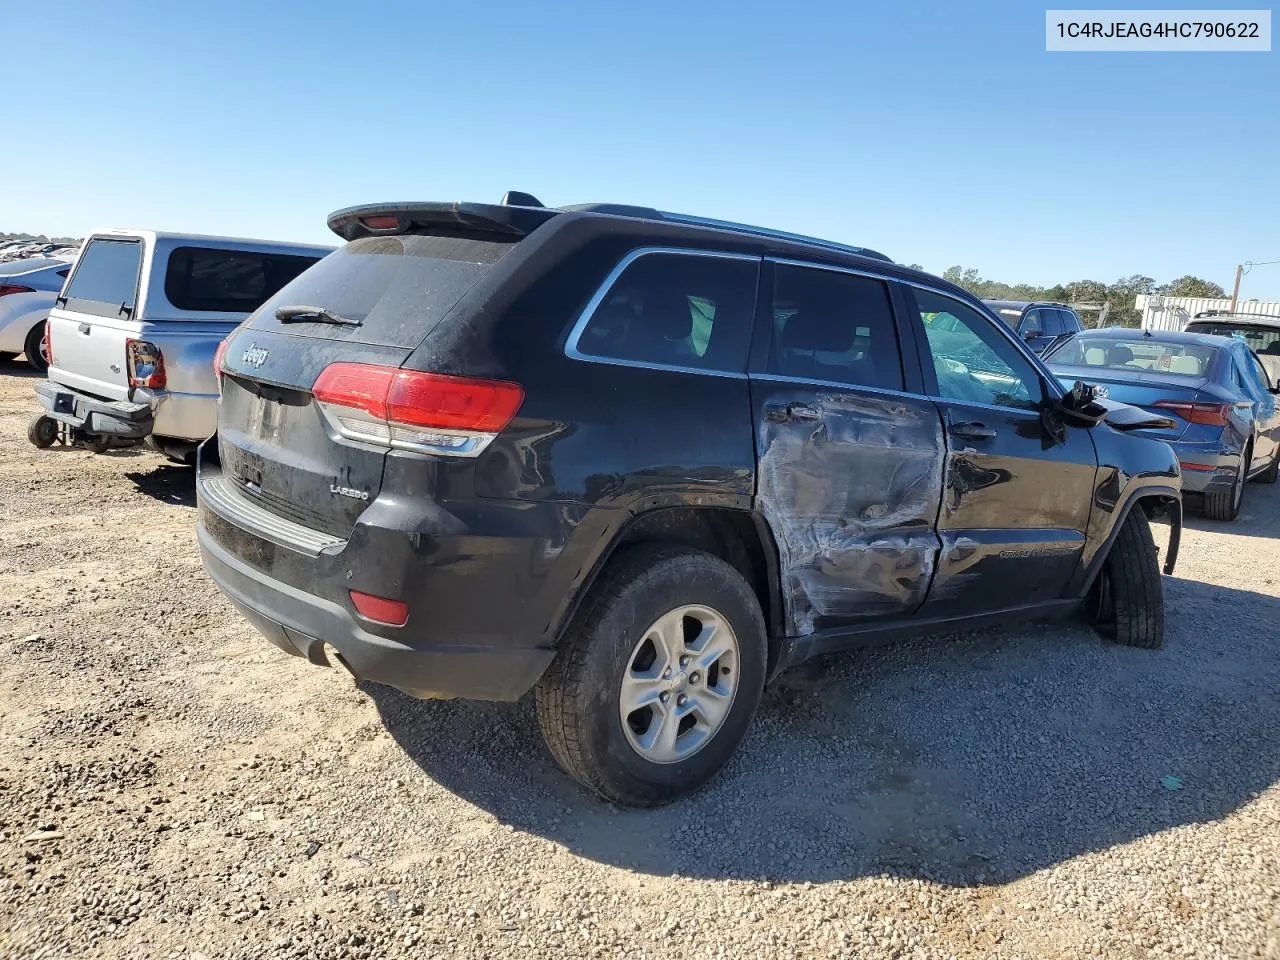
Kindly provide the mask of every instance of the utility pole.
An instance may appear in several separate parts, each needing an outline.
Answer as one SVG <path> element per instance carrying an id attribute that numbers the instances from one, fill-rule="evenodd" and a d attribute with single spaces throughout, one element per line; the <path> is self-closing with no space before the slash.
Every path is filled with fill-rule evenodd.
<path id="1" fill-rule="evenodd" d="M 1237 265 L 1230 309 L 1233 314 L 1236 311 L 1238 298 L 1243 272 L 1243 264 Z"/>

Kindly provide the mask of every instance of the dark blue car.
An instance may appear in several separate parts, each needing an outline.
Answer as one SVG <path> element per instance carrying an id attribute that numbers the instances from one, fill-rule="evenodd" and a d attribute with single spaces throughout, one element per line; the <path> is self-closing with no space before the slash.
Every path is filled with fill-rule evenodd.
<path id="1" fill-rule="evenodd" d="M 1242 340 L 1217 335 L 1109 328 L 1082 332 L 1049 351 L 1043 359 L 1067 388 L 1079 379 L 1097 386 L 1099 396 L 1170 416 L 1169 427 L 1143 431 L 1167 440 L 1177 453 L 1183 476 L 1183 492 L 1203 494 L 1205 514 L 1213 519 L 1232 520 L 1238 515 L 1246 481 L 1255 478 L 1267 483 L 1275 482 L 1280 466 L 1280 414 L 1276 394 L 1258 358 Z"/>

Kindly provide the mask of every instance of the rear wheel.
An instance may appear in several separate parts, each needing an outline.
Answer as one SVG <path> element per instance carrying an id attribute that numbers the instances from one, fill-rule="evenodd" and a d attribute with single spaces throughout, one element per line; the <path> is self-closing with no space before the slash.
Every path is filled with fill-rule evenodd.
<path id="1" fill-rule="evenodd" d="M 1224 521 L 1233 521 L 1238 517 L 1248 474 L 1251 448 L 1246 448 L 1241 456 L 1237 473 L 1229 489 L 1219 492 L 1205 492 L 1204 497 L 1204 513 L 1210 519 Z"/>
<path id="2" fill-rule="evenodd" d="M 536 688 L 538 720 L 551 753 L 566 771 L 598 795 L 613 802 L 637 806 L 656 806 L 695 790 L 722 769 L 742 741 L 762 693 L 767 649 L 764 622 L 754 591 L 737 570 L 715 556 L 682 547 L 643 545 L 631 548 L 609 564 L 563 638 L 558 655 Z"/>
<path id="3" fill-rule="evenodd" d="M 1140 506 L 1135 505 L 1126 518 L 1106 560 L 1091 597 L 1096 628 L 1106 637 L 1122 645 L 1144 648 L 1159 648 L 1164 640 L 1164 605 L 1158 555 L 1147 518 Z"/>
<path id="4" fill-rule="evenodd" d="M 43 321 L 30 329 L 24 343 L 24 351 L 28 364 L 38 372 L 43 373 L 47 371 L 49 364 L 44 342 L 45 322 Z"/>
<path id="5" fill-rule="evenodd" d="M 53 445 L 58 437 L 58 422 L 50 417 L 43 415 L 35 416 L 29 423 L 28 430 L 28 439 L 36 448 L 45 449 Z"/>

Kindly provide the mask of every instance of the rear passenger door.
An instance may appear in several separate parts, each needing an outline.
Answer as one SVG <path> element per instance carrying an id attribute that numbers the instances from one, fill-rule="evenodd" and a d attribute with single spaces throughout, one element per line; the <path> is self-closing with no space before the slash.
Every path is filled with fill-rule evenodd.
<path id="1" fill-rule="evenodd" d="M 939 544 L 934 529 L 941 491 L 944 443 L 937 409 L 921 392 L 914 341 L 900 336 L 901 305 L 887 282 L 874 276 L 828 267 L 767 260 L 749 372 L 757 442 L 757 507 L 770 525 L 779 551 L 790 633 L 797 636 L 844 626 L 866 619 L 913 615 L 926 596 Z"/>
<path id="2" fill-rule="evenodd" d="M 921 615 L 945 617 L 984 613 L 1061 598 L 1084 546 L 1096 474 L 1096 454 L 1087 430 L 1057 422 L 1054 437 L 1044 422 L 1045 385 L 1038 368 L 1009 339 L 1001 325 L 962 300 L 925 288 L 910 288 L 915 327 L 928 393 L 935 397 L 943 418 L 947 448 L 944 487 L 938 530 L 942 543 L 934 584 Z"/>

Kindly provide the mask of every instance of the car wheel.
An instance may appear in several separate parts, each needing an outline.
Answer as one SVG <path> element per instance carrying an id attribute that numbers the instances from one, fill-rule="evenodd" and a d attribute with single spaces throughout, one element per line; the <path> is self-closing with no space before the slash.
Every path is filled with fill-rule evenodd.
<path id="1" fill-rule="evenodd" d="M 668 802 L 701 786 L 726 764 L 744 737 L 762 694 L 767 652 L 765 626 L 756 594 L 738 571 L 717 557 L 687 548 L 645 544 L 628 549 L 608 564 L 563 638 L 556 658 L 535 689 L 539 724 L 552 755 L 567 772 L 604 799 L 631 806 L 652 806 Z"/>
<path id="2" fill-rule="evenodd" d="M 45 449 L 53 445 L 58 437 L 58 422 L 50 417 L 43 415 L 38 415 L 29 422 L 28 431 L 28 439 L 36 448 Z"/>
<path id="3" fill-rule="evenodd" d="M 1122 645 L 1151 649 L 1162 646 L 1164 638 L 1164 604 L 1158 556 L 1148 521 L 1141 507 L 1135 505 L 1126 518 L 1106 560 L 1092 595 L 1095 626 L 1104 636 Z"/>
<path id="4" fill-rule="evenodd" d="M 41 321 L 29 331 L 24 342 L 24 354 L 29 365 L 39 373 L 43 373 L 47 371 L 49 365 L 47 356 L 45 352 L 44 339 L 45 322 Z"/>
<path id="5" fill-rule="evenodd" d="M 1280 477 L 1280 448 L 1278 448 L 1268 468 L 1260 474 L 1256 479 L 1257 482 L 1268 484 L 1274 484 Z"/>
<path id="6" fill-rule="evenodd" d="M 1241 458 L 1237 474 L 1228 490 L 1217 492 L 1205 492 L 1203 499 L 1205 516 L 1210 519 L 1222 521 L 1233 521 L 1238 517 L 1248 474 L 1251 448 L 1246 448 Z"/>

